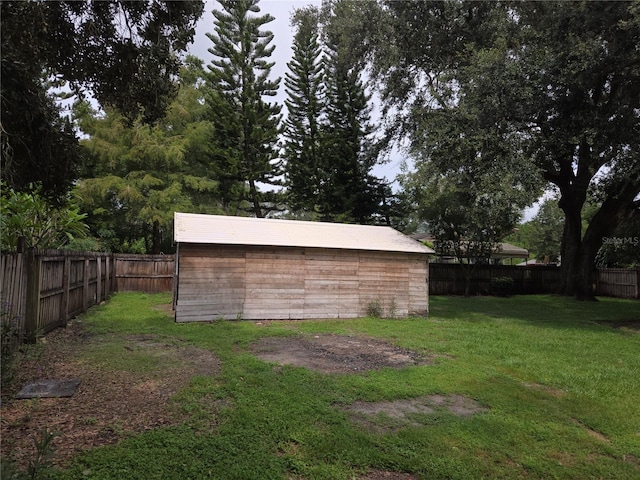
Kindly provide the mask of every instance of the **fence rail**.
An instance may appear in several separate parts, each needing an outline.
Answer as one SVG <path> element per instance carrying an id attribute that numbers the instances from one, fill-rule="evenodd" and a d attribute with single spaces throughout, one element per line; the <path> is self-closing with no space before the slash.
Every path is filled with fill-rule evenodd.
<path id="1" fill-rule="evenodd" d="M 168 291 L 172 291 L 175 263 L 175 255 L 149 255 L 115 254 L 116 268 L 117 291 L 140 291 L 148 293 L 155 293 Z"/>
<path id="2" fill-rule="evenodd" d="M 173 255 L 134 255 L 30 249 L 23 253 L 0 255 L 0 295 L 2 319 L 11 321 L 15 326 L 21 339 L 30 342 L 59 326 L 65 326 L 68 320 L 107 298 L 113 291 L 140 291 L 152 293 L 172 290 L 175 259 Z"/>
<path id="3" fill-rule="evenodd" d="M 609 296 L 623 298 L 640 299 L 640 269 L 604 268 L 606 269 L 599 269 L 596 284 L 596 288 L 599 295 Z"/>
<path id="4" fill-rule="evenodd" d="M 509 277 L 513 279 L 512 294 L 536 294 L 553 293 L 558 290 L 561 280 L 559 267 L 523 267 L 503 265 L 476 265 L 469 282 L 469 293 L 473 295 L 478 294 L 492 294 L 492 283 L 496 278 Z M 467 284 L 467 276 L 470 270 L 467 265 L 431 263 L 429 267 L 429 291 L 431 295 L 464 295 Z"/>

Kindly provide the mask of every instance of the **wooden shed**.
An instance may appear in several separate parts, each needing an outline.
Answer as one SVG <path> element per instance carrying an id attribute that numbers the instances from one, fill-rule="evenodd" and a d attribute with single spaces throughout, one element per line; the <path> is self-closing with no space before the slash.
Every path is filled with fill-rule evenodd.
<path id="1" fill-rule="evenodd" d="M 350 318 L 365 316 L 372 305 L 380 305 L 386 313 L 401 316 L 412 314 L 426 314 L 428 310 L 428 255 L 434 251 L 389 227 L 175 213 L 175 239 L 177 243 L 176 270 L 174 293 L 175 319 L 180 322 L 226 319 L 283 319 Z"/>

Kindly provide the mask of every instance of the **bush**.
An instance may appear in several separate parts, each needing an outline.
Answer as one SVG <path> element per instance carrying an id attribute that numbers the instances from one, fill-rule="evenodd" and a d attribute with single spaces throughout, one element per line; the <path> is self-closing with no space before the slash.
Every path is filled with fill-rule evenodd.
<path id="1" fill-rule="evenodd" d="M 491 279 L 491 291 L 493 295 L 504 296 L 510 296 L 513 292 L 514 282 L 512 277 L 505 276 L 503 277 L 495 277 Z"/>
<path id="2" fill-rule="evenodd" d="M 370 302 L 367 306 L 367 316 L 374 318 L 382 318 L 384 313 L 384 309 L 380 300 L 375 300 Z"/>

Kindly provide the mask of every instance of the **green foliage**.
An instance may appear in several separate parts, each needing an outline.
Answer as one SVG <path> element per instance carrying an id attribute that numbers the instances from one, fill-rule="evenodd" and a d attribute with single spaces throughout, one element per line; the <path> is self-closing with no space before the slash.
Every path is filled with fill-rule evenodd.
<path id="1" fill-rule="evenodd" d="M 88 158 L 78 190 L 83 210 L 89 213 L 93 235 L 104 240 L 103 249 L 136 253 L 157 253 L 170 250 L 172 242 L 170 234 L 174 211 L 195 211 L 205 213 L 217 213 L 219 209 L 217 190 L 218 186 L 209 163 L 210 153 L 208 142 L 214 128 L 204 117 L 202 78 L 204 74 L 201 63 L 191 56 L 182 72 L 183 77 L 177 97 L 167 111 L 167 115 L 152 127 L 136 121 L 131 127 L 121 115 L 110 110 L 101 118 L 85 104 L 76 105 L 77 124 L 89 137 L 81 142 Z"/>
<path id="2" fill-rule="evenodd" d="M 63 201 L 77 175 L 81 160 L 77 137 L 68 120 L 61 118 L 61 112 L 40 76 L 42 72 L 33 72 L 34 77 L 24 78 L 5 48 L 5 22 L 4 9 L 9 2 L 2 2 L 3 20 L 2 37 L 2 82 L 0 100 L 0 108 L 2 116 L 2 128 L 0 132 L 1 161 L 0 168 L 3 183 L 18 191 L 29 191 L 31 185 L 37 183 L 41 185 L 43 194 L 54 200 Z"/>
<path id="3" fill-rule="evenodd" d="M 288 112 L 284 128 L 284 145 L 285 171 L 287 186 L 287 200 L 294 211 L 305 210 L 313 212 L 319 205 L 326 180 L 324 177 L 321 123 L 325 113 L 324 96 L 324 66 L 322 58 L 322 48 L 319 39 L 319 13 L 315 6 L 295 11 L 292 24 L 296 29 L 293 44 L 293 58 L 287 65 L 289 70 L 285 75 L 285 84 L 287 95 L 285 102 Z"/>
<path id="4" fill-rule="evenodd" d="M 18 245 L 18 240 L 22 237 L 25 241 L 25 248 L 62 248 L 75 238 L 82 238 L 86 236 L 87 228 L 85 221 L 86 215 L 79 213 L 79 209 L 71 199 L 67 199 L 66 204 L 57 207 L 53 206 L 42 196 L 40 187 L 32 185 L 30 193 L 22 193 L 3 187 L 0 197 L 0 228 L 2 232 L 1 245 L 3 251 L 15 251 Z"/>
<path id="5" fill-rule="evenodd" d="M 342 20 L 342 10 L 349 7 L 346 2 L 334 2 L 319 10 L 313 7 L 297 10 L 292 21 L 297 30 L 294 39 L 294 58 L 289 62 L 285 82 L 288 96 L 286 103 L 289 113 L 285 125 L 285 169 L 289 200 L 294 211 L 303 210 L 322 220 L 363 223 L 390 222 L 394 206 L 390 188 L 384 181 L 372 175 L 371 171 L 377 162 L 379 152 L 372 134 L 370 97 L 366 93 L 361 77 L 363 62 L 355 62 L 344 47 L 345 38 L 336 24 Z"/>
<path id="6" fill-rule="evenodd" d="M 57 449 L 54 444 L 54 440 L 57 435 L 46 427 L 44 427 L 40 430 L 39 435 L 33 435 L 33 441 L 35 450 L 35 454 L 29 460 L 26 471 L 22 471 L 16 467 L 15 463 L 8 459 L 2 457 L 1 466 L 1 474 L 3 479 L 12 480 L 51 480 L 53 461 L 55 457 Z"/>
<path id="7" fill-rule="evenodd" d="M 9 386 L 14 377 L 14 366 L 13 362 L 20 342 L 20 333 L 17 320 L 13 314 L 13 306 L 3 301 L 0 311 L 0 339 L 1 353 L 0 357 L 1 379 L 1 386 L 3 390 Z"/>
<path id="8" fill-rule="evenodd" d="M 227 207 L 242 200 L 248 200 L 251 213 L 257 217 L 263 217 L 270 211 L 279 208 L 277 195 L 259 191 L 258 183 L 277 186 L 280 167 L 276 145 L 278 138 L 281 106 L 265 101 L 264 97 L 276 96 L 281 78 L 270 80 L 269 76 L 273 63 L 267 60 L 272 54 L 275 46 L 270 46 L 274 34 L 260 29 L 274 18 L 269 15 L 254 15 L 260 13 L 259 0 L 220 1 L 222 9 L 213 11 L 215 32 L 206 34 L 213 44 L 209 50 L 214 57 L 209 66 L 208 84 L 212 91 L 208 99 L 209 116 L 216 126 L 216 134 L 211 140 L 216 150 L 220 177 L 223 187 L 224 203 Z M 248 185 L 248 189 L 242 188 L 243 183 Z"/>
<path id="9" fill-rule="evenodd" d="M 628 220 L 621 224 L 612 235 L 603 239 L 603 244 L 598 253 L 597 260 L 598 267 L 639 268 L 640 266 L 640 214 L 636 211 L 634 215 Z"/>
<path id="10" fill-rule="evenodd" d="M 562 257 L 565 293 L 588 299 L 591 286 L 590 274 L 599 246 L 632 213 L 640 187 L 639 139 L 637 107 L 630 99 L 640 95 L 640 72 L 626 67 L 637 63 L 639 54 L 634 39 L 640 30 L 640 13 L 635 2 L 544 2 L 523 2 L 515 3 L 450 1 L 446 2 L 388 2 L 357 8 L 354 35 L 359 37 L 372 61 L 372 73 L 380 86 L 386 112 L 393 114 L 389 134 L 408 139 L 413 151 L 420 152 L 444 174 L 456 176 L 460 170 L 471 164 L 512 174 L 515 190 L 534 192 L 548 182 L 558 187 L 565 220 Z M 583 235 L 582 212 L 590 189 L 597 190 L 601 202 Z M 372 35 L 363 27 L 371 19 L 381 25 L 384 35 L 372 28 Z"/>
<path id="11" fill-rule="evenodd" d="M 379 299 L 370 301 L 367 305 L 367 309 L 366 310 L 367 316 L 374 318 L 382 318 L 384 313 L 384 309 L 382 303 Z"/>
<path id="12" fill-rule="evenodd" d="M 131 122 L 141 115 L 145 122 L 152 122 L 163 116 L 167 106 L 176 91 L 174 77 L 181 63 L 179 52 L 184 51 L 195 32 L 195 23 L 204 10 L 201 1 L 167 2 L 156 0 L 142 0 L 129 2 L 110 1 L 92 2 L 60 1 L 7 1 L 1 3 L 2 31 L 1 91 L 2 129 L 2 179 L 17 190 L 25 191 L 30 183 L 39 182 L 46 196 L 64 197 L 75 180 L 81 161 L 77 138 L 68 120 L 60 118 L 60 110 L 49 93 L 49 87 L 67 86 L 76 94 L 89 93 L 103 105 L 120 109 Z"/>
<path id="13" fill-rule="evenodd" d="M 49 473 L 58 480 L 90 476 L 97 479 L 226 478 L 352 478 L 372 470 L 399 472 L 421 478 L 589 478 L 635 478 L 638 470 L 634 460 L 640 453 L 637 435 L 640 413 L 636 407 L 640 384 L 637 374 L 639 338 L 635 330 L 615 327 L 640 320 L 639 302 L 603 298 L 589 305 L 558 296 L 472 297 L 431 297 L 430 319 L 416 318 L 399 320 L 367 319 L 257 323 L 248 321 L 177 325 L 155 305 L 170 302 L 169 295 L 118 294 L 83 318 L 84 325 L 102 340 L 83 344 L 83 355 L 90 360 L 92 350 L 128 335 L 155 334 L 210 350 L 222 360 L 222 371 L 215 377 L 196 376 L 173 400 L 187 416 L 183 424 L 155 429 L 123 439 L 120 443 L 79 453 L 69 466 Z M 259 360 L 248 349 L 258 338 L 285 335 L 316 335 L 325 333 L 371 337 L 422 353 L 434 361 L 429 365 L 379 370 L 349 375 L 327 375 L 292 366 L 279 366 Z M 455 394 L 473 398 L 488 410 L 465 418 L 442 412 L 412 415 L 405 425 L 381 416 L 366 423 L 355 421 L 341 407 L 364 401 L 410 401 L 428 394 Z M 102 360 L 97 368 L 111 368 Z"/>
<path id="14" fill-rule="evenodd" d="M 499 242 L 511 231 L 519 218 L 520 207 L 526 200 L 520 195 L 514 195 L 505 184 L 483 176 L 469 174 L 453 177 L 440 175 L 432 170 L 430 162 L 417 164 L 417 170 L 403 176 L 401 181 L 404 188 L 415 201 L 420 218 L 426 222 L 429 230 L 435 239 L 434 246 L 438 255 L 455 256 L 461 264 L 486 263 L 498 246 Z"/>
<path id="15" fill-rule="evenodd" d="M 366 309 L 366 313 L 368 317 L 382 319 L 380 318 L 385 318 L 389 319 L 396 318 L 397 314 L 397 305 L 395 299 L 393 297 L 388 301 L 388 305 L 385 306 L 384 302 L 380 299 L 376 299 L 368 302 Z"/>
<path id="16" fill-rule="evenodd" d="M 534 258 L 540 261 L 559 262 L 560 258 L 561 246 L 564 223 L 564 214 L 558 206 L 558 199 L 555 197 L 545 199 L 542 203 L 536 215 L 530 221 L 517 225 L 513 232 L 505 238 L 505 241 L 526 249 L 530 252 L 530 258 Z"/>
<path id="17" fill-rule="evenodd" d="M 41 430 L 39 435 L 33 438 L 35 450 L 35 455 L 29 462 L 27 470 L 28 478 L 31 480 L 38 480 L 46 478 L 44 475 L 53 465 L 52 461 L 55 457 L 56 451 L 57 450 L 54 444 L 54 441 L 56 434 L 48 429 L 47 427 L 43 427 Z"/>
<path id="18" fill-rule="evenodd" d="M 491 280 L 491 290 L 492 294 L 502 296 L 507 296 L 511 294 L 513 290 L 514 281 L 512 277 L 504 276 L 506 277 L 493 277 Z"/>

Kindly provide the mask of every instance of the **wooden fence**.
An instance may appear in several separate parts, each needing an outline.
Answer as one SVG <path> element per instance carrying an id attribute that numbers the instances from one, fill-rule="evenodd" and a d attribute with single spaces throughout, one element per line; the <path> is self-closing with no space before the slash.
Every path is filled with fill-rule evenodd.
<path id="1" fill-rule="evenodd" d="M 10 320 L 15 324 L 22 339 L 31 341 L 59 326 L 64 326 L 68 320 L 107 298 L 113 291 L 133 291 L 156 292 L 172 291 L 175 262 L 175 255 L 130 255 L 31 249 L 24 253 L 4 255 L 0 256 L 0 296 L 2 320 Z M 499 277 L 509 277 L 513 279 L 512 294 L 555 293 L 560 285 L 560 269 L 556 267 L 525 267 L 490 265 L 478 265 L 469 286 L 471 294 L 492 294 L 492 279 Z M 640 269 L 599 269 L 596 274 L 595 291 L 598 295 L 640 299 Z M 434 295 L 461 295 L 465 293 L 466 271 L 464 265 L 431 263 L 429 267 L 429 294 Z"/>
<path id="2" fill-rule="evenodd" d="M 469 293 L 473 295 L 478 294 L 492 294 L 492 280 L 501 277 L 509 277 L 513 279 L 512 294 L 534 294 L 553 293 L 557 291 L 560 284 L 560 269 L 554 266 L 550 267 L 537 266 L 533 267 L 523 267 L 503 265 L 476 265 L 469 286 Z M 431 295 L 461 295 L 465 294 L 467 270 L 468 265 L 435 263 L 429 263 L 429 291 Z"/>
<path id="3" fill-rule="evenodd" d="M 596 282 L 596 290 L 599 295 L 623 298 L 640 299 L 640 269 L 605 268 L 607 269 L 599 269 Z"/>
<path id="4" fill-rule="evenodd" d="M 65 326 L 68 320 L 104 300 L 114 291 L 141 291 L 151 293 L 173 290 L 174 256 L 133 255 L 29 249 L 26 253 L 9 254 L 0 256 L 0 296 L 2 320 L 8 320 L 14 325 L 21 340 L 32 342 L 38 337 L 60 326 Z"/>
<path id="5" fill-rule="evenodd" d="M 59 326 L 64 326 L 69 319 L 106 299 L 115 288 L 114 262 L 112 254 L 30 249 L 25 253 L 2 255 L 0 265 L 0 295 L 3 319 L 13 322 L 21 339 L 30 342 Z"/>
<path id="6" fill-rule="evenodd" d="M 534 294 L 557 293 L 561 280 L 561 271 L 559 267 L 553 266 L 537 266 L 525 267 L 502 265 L 477 265 L 473 273 L 469 287 L 469 294 L 493 294 L 493 280 L 500 277 L 509 277 L 513 279 L 513 286 L 511 290 L 512 294 Z M 598 269 L 595 273 L 594 293 L 597 295 L 636 299 L 640 299 L 640 269 Z M 429 270 L 429 294 L 434 295 L 464 295 L 466 286 L 466 277 L 468 270 L 466 265 L 454 264 L 430 263 Z"/>
<path id="7" fill-rule="evenodd" d="M 173 281 L 175 265 L 175 255 L 138 255 L 116 254 L 114 256 L 116 263 L 116 269 L 117 291 L 139 291 L 148 293 L 167 292 L 173 290 Z"/>

